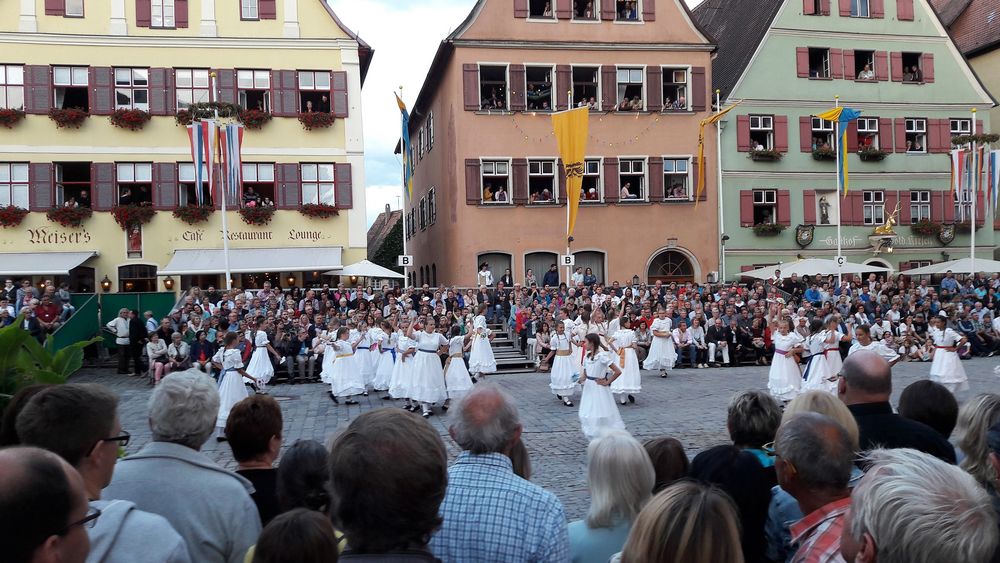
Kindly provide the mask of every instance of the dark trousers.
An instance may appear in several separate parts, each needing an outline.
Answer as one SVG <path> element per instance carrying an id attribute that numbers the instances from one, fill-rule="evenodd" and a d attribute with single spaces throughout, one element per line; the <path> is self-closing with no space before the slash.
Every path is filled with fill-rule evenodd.
<path id="1" fill-rule="evenodd" d="M 144 344 L 140 342 L 141 343 L 134 343 L 129 345 L 133 363 L 133 372 L 139 374 L 143 374 L 145 370 L 142 359 L 142 355 Z"/>
<path id="2" fill-rule="evenodd" d="M 117 349 L 118 361 L 118 365 L 117 372 L 120 374 L 125 374 L 129 373 L 128 366 L 129 368 L 129 361 L 132 354 L 131 345 L 127 344 L 120 344 Z"/>
<path id="3" fill-rule="evenodd" d="M 681 366 L 684 362 L 685 355 L 687 357 L 688 361 L 692 366 L 696 365 L 698 353 L 698 348 L 693 344 L 686 346 L 677 346 L 677 365 Z"/>

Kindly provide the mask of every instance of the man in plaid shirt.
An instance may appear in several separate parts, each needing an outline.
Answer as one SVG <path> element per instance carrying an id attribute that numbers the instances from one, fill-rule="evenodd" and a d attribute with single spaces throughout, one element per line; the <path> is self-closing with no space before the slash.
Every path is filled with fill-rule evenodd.
<path id="1" fill-rule="evenodd" d="M 795 563 L 844 563 L 839 546 L 844 525 L 844 516 L 850 505 L 850 491 L 848 487 L 854 455 L 854 448 L 845 428 L 832 418 L 816 413 L 802 413 L 792 417 L 779 428 L 774 445 L 775 466 L 779 485 L 796 499 L 805 517 L 793 524 L 790 529 L 792 545 L 798 547 L 791 561 Z"/>

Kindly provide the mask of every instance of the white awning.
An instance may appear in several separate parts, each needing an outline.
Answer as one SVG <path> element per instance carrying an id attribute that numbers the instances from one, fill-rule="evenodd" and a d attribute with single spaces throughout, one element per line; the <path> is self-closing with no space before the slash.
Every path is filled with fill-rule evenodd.
<path id="1" fill-rule="evenodd" d="M 69 275 L 69 271 L 79 266 L 89 259 L 97 255 L 97 251 L 61 252 L 43 252 L 33 253 L 0 253 L 0 275 L 9 276 L 51 275 Z"/>
<path id="2" fill-rule="evenodd" d="M 362 260 L 360 262 L 343 267 L 343 269 L 325 272 L 325 275 L 352 276 L 385 279 L 404 279 L 403 275 L 373 263 L 367 260 Z"/>
<path id="3" fill-rule="evenodd" d="M 341 257 L 342 247 L 310 247 L 308 248 L 269 248 L 229 249 L 230 269 L 232 273 L 323 271 L 342 268 Z M 192 275 L 225 273 L 225 260 L 222 249 L 177 249 L 166 267 L 158 271 L 158 275 Z"/>

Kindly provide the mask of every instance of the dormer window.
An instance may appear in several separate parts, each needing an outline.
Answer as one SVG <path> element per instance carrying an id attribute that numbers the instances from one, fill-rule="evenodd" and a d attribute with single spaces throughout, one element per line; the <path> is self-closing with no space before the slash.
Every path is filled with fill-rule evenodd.
<path id="1" fill-rule="evenodd" d="M 552 6 L 552 0 L 529 0 L 529 17 L 535 19 L 554 19 L 554 14 Z"/>

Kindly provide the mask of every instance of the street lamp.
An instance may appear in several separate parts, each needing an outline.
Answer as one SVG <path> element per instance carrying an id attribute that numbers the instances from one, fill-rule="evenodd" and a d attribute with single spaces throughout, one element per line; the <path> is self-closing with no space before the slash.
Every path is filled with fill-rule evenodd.
<path id="1" fill-rule="evenodd" d="M 633 275 L 632 280 L 632 285 L 636 287 L 640 284 L 640 279 L 638 275 Z"/>
<path id="2" fill-rule="evenodd" d="M 106 292 L 110 291 L 112 284 L 111 280 L 109 279 L 107 275 L 105 275 L 103 279 L 100 283 L 101 287 L 104 292 Z"/>
<path id="3" fill-rule="evenodd" d="M 290 287 L 294 286 L 295 284 L 296 279 L 294 275 L 289 275 L 287 279 L 288 285 Z"/>
<path id="4" fill-rule="evenodd" d="M 174 281 L 171 276 L 167 276 L 163 281 L 165 289 L 169 291 L 172 291 L 174 286 Z"/>

